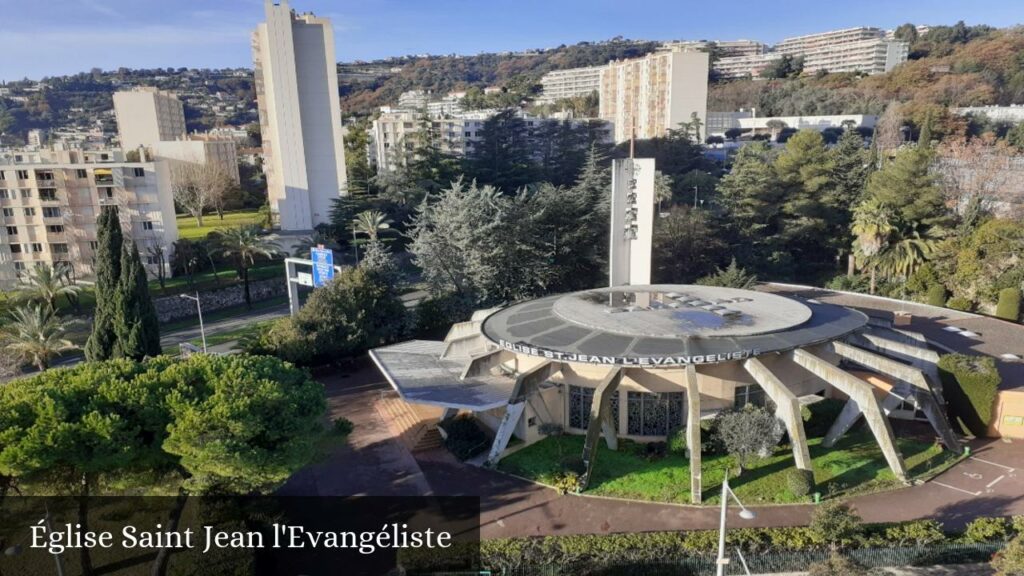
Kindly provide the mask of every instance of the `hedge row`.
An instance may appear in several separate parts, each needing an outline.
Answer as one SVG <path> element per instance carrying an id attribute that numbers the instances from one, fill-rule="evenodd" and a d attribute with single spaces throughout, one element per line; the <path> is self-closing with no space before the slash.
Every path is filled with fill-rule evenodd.
<path id="1" fill-rule="evenodd" d="M 985 435 L 992 421 L 994 404 L 1001 380 L 994 359 L 986 356 L 972 356 L 961 354 L 949 354 L 941 357 L 938 365 L 949 412 L 950 419 L 955 422 L 959 422 L 964 432 L 978 436 Z"/>
<path id="2" fill-rule="evenodd" d="M 501 573 L 531 567 L 583 565 L 595 566 L 629 563 L 673 562 L 714 554 L 717 550 L 718 530 L 699 530 L 684 532 L 661 532 L 597 535 L 580 535 L 510 538 L 482 541 L 480 550 L 482 567 Z M 950 543 L 977 544 L 991 542 L 1003 542 L 1015 535 L 1024 534 L 1024 515 L 1011 518 L 979 518 L 970 523 L 962 533 L 949 533 L 944 530 L 942 524 L 933 520 L 921 520 L 898 523 L 865 525 L 850 549 L 885 548 L 908 546 L 934 546 Z M 729 548 L 740 548 L 747 555 L 780 552 L 823 551 L 829 548 L 827 541 L 809 527 L 780 527 L 776 528 L 742 528 L 730 530 L 726 535 Z M 403 566 L 413 569 L 436 565 L 436 553 L 426 550 L 403 550 L 401 558 Z"/>

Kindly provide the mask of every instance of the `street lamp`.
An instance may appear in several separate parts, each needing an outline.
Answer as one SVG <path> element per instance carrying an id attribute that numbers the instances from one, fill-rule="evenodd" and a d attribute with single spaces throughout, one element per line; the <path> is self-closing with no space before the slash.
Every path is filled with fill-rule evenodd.
<path id="1" fill-rule="evenodd" d="M 720 524 L 718 554 L 716 563 L 717 565 L 717 576 L 725 576 L 725 568 L 729 561 L 725 556 L 726 532 L 727 509 L 730 496 L 739 505 L 741 509 L 739 517 L 745 520 L 752 520 L 757 516 L 754 512 L 746 508 L 731 489 L 728 484 L 728 474 L 727 472 L 722 484 Z"/>
<path id="2" fill-rule="evenodd" d="M 185 299 L 193 300 L 196 302 L 203 347 L 203 353 L 207 353 L 207 345 L 201 310 L 201 302 L 198 291 L 194 297 L 186 294 L 180 294 L 179 296 Z"/>

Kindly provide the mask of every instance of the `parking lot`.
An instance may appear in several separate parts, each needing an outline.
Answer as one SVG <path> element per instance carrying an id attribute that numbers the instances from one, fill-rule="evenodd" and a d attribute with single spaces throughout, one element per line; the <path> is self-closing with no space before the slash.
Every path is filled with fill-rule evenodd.
<path id="1" fill-rule="evenodd" d="M 1020 470 L 1001 462 L 983 457 L 998 458 L 1000 454 L 994 454 L 989 451 L 984 451 L 979 455 L 972 455 L 956 466 L 932 480 L 932 484 L 973 497 L 988 496 L 1000 494 L 1021 494 L 1024 490 L 1019 479 Z M 1012 490 L 1003 490 L 1010 487 Z"/>

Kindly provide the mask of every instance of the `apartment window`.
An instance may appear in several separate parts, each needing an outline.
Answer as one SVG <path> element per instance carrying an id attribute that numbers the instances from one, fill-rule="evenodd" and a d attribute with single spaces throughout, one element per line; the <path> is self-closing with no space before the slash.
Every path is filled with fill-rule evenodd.
<path id="1" fill-rule="evenodd" d="M 19 244 L 11 244 L 10 247 L 11 253 L 21 253 L 22 251 L 22 246 Z"/>
<path id="2" fill-rule="evenodd" d="M 54 189 L 40 189 L 39 193 L 40 195 L 40 200 L 45 201 L 57 201 L 56 190 Z"/>
<path id="3" fill-rule="evenodd" d="M 54 176 L 52 172 L 37 172 L 36 176 L 37 180 L 50 181 L 54 181 Z"/>
<path id="4" fill-rule="evenodd" d="M 63 243 L 50 244 L 51 252 L 55 254 L 66 254 L 69 252 L 67 244 Z"/>
<path id="5" fill-rule="evenodd" d="M 3 208 L 2 212 L 4 217 L 9 218 L 13 218 L 14 216 L 14 209 L 12 208 Z"/>
<path id="6" fill-rule="evenodd" d="M 31 190 L 27 189 L 21 189 L 20 191 L 20 195 L 22 199 L 26 199 L 31 198 Z"/>
<path id="7" fill-rule="evenodd" d="M 133 168 L 133 176 L 136 177 L 144 177 L 145 175 L 145 170 L 142 168 Z"/>
<path id="8" fill-rule="evenodd" d="M 88 176 L 87 171 L 84 169 L 77 169 L 76 172 L 76 177 L 79 179 L 86 179 Z"/>
<path id="9" fill-rule="evenodd" d="M 18 231 L 16 226 L 6 226 L 6 233 L 10 236 L 14 236 L 18 235 Z"/>
<path id="10" fill-rule="evenodd" d="M 13 191 L 11 191 L 4 189 L 0 189 L 0 199 L 14 199 L 14 196 Z"/>
<path id="11" fill-rule="evenodd" d="M 150 231 L 152 231 L 154 227 L 153 226 L 153 222 L 148 221 L 144 221 L 143 220 L 142 225 L 143 230 Z"/>
<path id="12" fill-rule="evenodd" d="M 90 249 L 94 251 L 98 248 L 98 242 L 96 241 L 90 241 L 89 244 Z"/>
<path id="13" fill-rule="evenodd" d="M 471 137 L 472 133 L 467 131 L 467 132 L 464 133 L 464 137 L 468 138 Z"/>
<path id="14" fill-rule="evenodd" d="M 63 225 L 48 225 L 47 230 L 49 233 L 58 234 L 64 233 L 65 230 Z"/>
<path id="15" fill-rule="evenodd" d="M 36 211 L 34 207 L 23 208 L 24 214 L 24 215 L 28 217 L 32 217 L 36 215 Z"/>
<path id="16" fill-rule="evenodd" d="M 36 253 L 40 253 L 44 250 L 41 243 L 32 243 L 31 246 L 31 252 Z"/>
<path id="17" fill-rule="evenodd" d="M 27 170 L 17 170 L 16 173 L 16 179 L 21 180 L 26 180 L 30 177 Z"/>
<path id="18" fill-rule="evenodd" d="M 20 273 L 26 271 L 26 266 L 24 262 L 14 262 L 14 267 L 15 271 L 19 273 L 20 277 Z M 12 252 L 14 251 L 12 245 Z"/>
<path id="19" fill-rule="evenodd" d="M 42 211 L 44 218 L 57 218 L 61 217 L 61 212 L 60 208 L 54 207 L 43 207 Z"/>
<path id="20" fill-rule="evenodd" d="M 760 407 L 764 407 L 766 403 L 765 391 L 756 385 L 746 385 L 744 386 L 737 386 L 735 389 L 734 408 L 741 408 L 749 404 Z"/>

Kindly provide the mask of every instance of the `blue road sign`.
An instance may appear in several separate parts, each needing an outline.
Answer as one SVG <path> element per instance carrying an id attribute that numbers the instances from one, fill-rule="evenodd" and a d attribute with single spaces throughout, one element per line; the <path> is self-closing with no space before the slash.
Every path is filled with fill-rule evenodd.
<path id="1" fill-rule="evenodd" d="M 334 278 L 335 269 L 333 263 L 333 254 L 332 250 L 319 246 L 311 249 L 311 260 L 313 261 L 312 272 L 313 284 L 314 288 L 324 286 Z"/>

